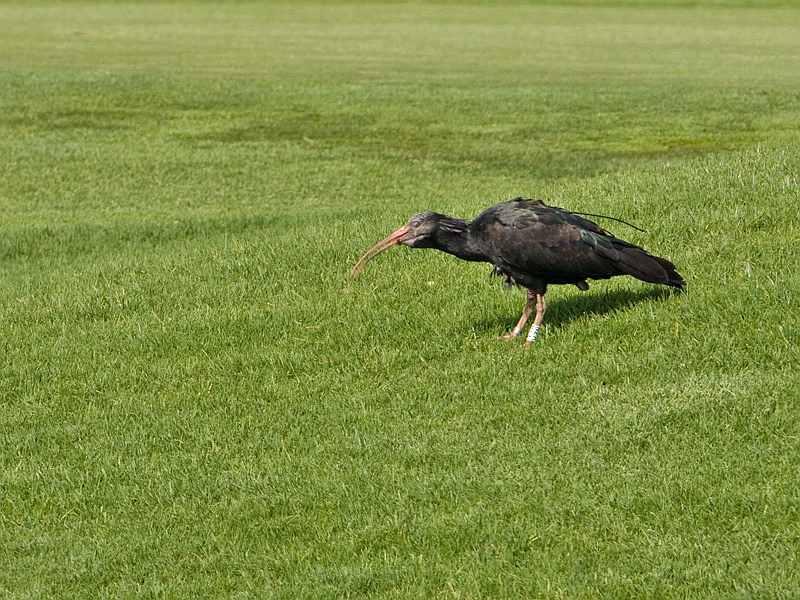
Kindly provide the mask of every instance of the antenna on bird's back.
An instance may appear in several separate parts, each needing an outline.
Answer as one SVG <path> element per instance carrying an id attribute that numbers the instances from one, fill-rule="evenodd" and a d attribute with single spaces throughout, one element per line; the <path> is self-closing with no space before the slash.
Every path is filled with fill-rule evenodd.
<path id="1" fill-rule="evenodd" d="M 575 215 L 609 219 L 624 224 L 638 231 L 645 233 L 650 233 L 646 230 L 638 227 L 628 222 L 618 218 L 599 214 L 581 212 L 573 211 L 568 211 Z"/>
<path id="2" fill-rule="evenodd" d="M 564 211 L 575 215 L 592 217 L 601 218 L 607 219 L 619 222 L 628 226 L 638 231 L 645 233 L 650 233 L 646 230 L 638 227 L 630 223 L 615 217 L 598 214 L 574 211 Z M 518 196 L 520 197 L 513 198 L 511 201 L 512 202 L 526 201 L 522 196 Z M 542 204 L 542 201 L 533 201 L 541 204 Z"/>

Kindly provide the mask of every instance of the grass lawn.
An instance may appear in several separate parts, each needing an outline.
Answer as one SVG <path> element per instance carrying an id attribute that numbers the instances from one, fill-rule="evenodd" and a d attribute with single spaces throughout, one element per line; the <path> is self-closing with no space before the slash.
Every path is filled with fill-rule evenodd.
<path id="1" fill-rule="evenodd" d="M 525 598 L 788 598 L 800 596 L 800 144 L 800 7 L 792 2 L 388 2 L 3 2 L 0 14 L 0 596 L 10 598 Z M 353 282 L 347 273 L 362 253 L 421 209 L 470 219 L 488 205 L 521 195 L 578 211 L 613 215 L 648 229 L 646 234 L 605 220 L 600 225 L 673 261 L 689 286 L 681 295 L 624 277 L 592 284 L 590 291 L 551 287 L 545 325 L 532 348 L 500 339 L 523 310 L 524 290 L 504 291 L 488 267 L 430 251 L 395 249 L 379 257 Z"/>

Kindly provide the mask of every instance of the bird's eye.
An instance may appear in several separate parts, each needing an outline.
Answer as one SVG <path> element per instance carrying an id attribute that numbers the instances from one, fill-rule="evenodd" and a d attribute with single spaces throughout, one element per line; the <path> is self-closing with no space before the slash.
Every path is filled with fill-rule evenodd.
<path id="1" fill-rule="evenodd" d="M 420 226 L 420 222 L 419 221 L 415 221 L 413 222 L 412 223 L 412 227 L 416 228 Z"/>

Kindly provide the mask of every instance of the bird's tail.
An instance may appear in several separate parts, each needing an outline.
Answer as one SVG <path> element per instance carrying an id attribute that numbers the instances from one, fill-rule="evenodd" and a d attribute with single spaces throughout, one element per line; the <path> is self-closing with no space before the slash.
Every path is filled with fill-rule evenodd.
<path id="1" fill-rule="evenodd" d="M 614 238 L 610 240 L 618 257 L 615 261 L 618 268 L 625 273 L 649 283 L 662 284 L 682 289 L 686 285 L 684 279 L 677 271 L 673 263 L 666 259 L 651 254 L 642 248 L 618 239 Z"/>

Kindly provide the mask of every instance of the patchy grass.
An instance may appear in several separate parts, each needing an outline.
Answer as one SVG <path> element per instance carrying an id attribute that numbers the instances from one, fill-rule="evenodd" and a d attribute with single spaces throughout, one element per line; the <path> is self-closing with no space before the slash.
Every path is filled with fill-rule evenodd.
<path id="1" fill-rule="evenodd" d="M 655 7 L 640 2 L 558 5 L 543 3 L 60 3 L 0 4 L 0 157 L 0 578 L 0 592 L 9 597 L 773 597 L 798 595 L 798 429 L 798 217 L 799 11 L 786 3 Z M 649 229 L 645 234 L 606 222 L 608 229 L 674 261 L 689 284 L 681 295 L 623 278 L 593 283 L 589 292 L 553 287 L 541 337 L 529 351 L 499 338 L 518 318 L 525 294 L 504 290 L 487 268 L 430 251 L 394 250 L 381 256 L 354 282 L 346 274 L 360 254 L 418 210 L 432 209 L 469 219 L 487 205 L 519 195 L 538 197 L 570 209 L 615 215 Z"/>

